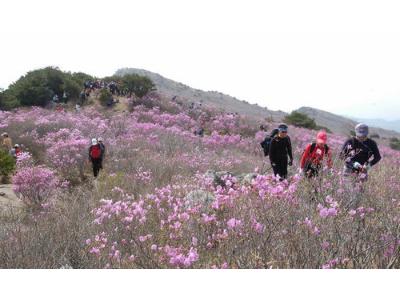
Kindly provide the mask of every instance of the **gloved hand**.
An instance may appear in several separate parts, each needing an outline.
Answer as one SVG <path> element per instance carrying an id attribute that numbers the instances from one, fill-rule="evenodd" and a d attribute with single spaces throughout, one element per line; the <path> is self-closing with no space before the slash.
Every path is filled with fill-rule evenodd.
<path id="1" fill-rule="evenodd" d="M 355 168 L 353 169 L 359 170 L 364 167 L 358 162 L 354 162 L 353 167 Z"/>
<path id="2" fill-rule="evenodd" d="M 288 164 L 290 166 L 294 165 L 293 164 L 293 161 L 291 159 Z"/>
<path id="3" fill-rule="evenodd" d="M 368 171 L 371 169 L 371 164 L 369 163 L 365 165 L 364 168 L 367 172 Z"/>
<path id="4" fill-rule="evenodd" d="M 303 174 L 304 170 L 301 168 L 299 168 L 298 172 L 300 175 Z"/>
<path id="5" fill-rule="evenodd" d="M 274 167 L 276 167 L 276 163 L 271 162 L 273 163 L 270 164 Z"/>

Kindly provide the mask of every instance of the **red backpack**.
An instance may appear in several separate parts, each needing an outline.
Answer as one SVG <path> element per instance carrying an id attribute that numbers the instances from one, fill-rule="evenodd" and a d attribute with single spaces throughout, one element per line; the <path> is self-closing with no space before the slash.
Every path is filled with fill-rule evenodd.
<path id="1" fill-rule="evenodd" d="M 99 145 L 94 145 L 96 146 L 92 146 L 90 150 L 90 154 L 91 158 L 96 159 L 100 158 L 101 156 L 101 149 Z"/>

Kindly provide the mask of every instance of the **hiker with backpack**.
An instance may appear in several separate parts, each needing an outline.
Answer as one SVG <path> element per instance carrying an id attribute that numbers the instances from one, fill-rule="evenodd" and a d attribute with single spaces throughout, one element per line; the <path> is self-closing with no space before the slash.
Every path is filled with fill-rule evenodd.
<path id="1" fill-rule="evenodd" d="M 316 142 L 307 145 L 306 149 L 304 151 L 300 161 L 300 168 L 301 172 L 308 178 L 316 177 L 319 173 L 322 168 L 323 162 L 325 158 L 327 161 L 328 169 L 332 169 L 332 163 L 331 152 L 327 144 L 327 135 L 325 131 L 320 131 L 317 135 Z"/>
<path id="2" fill-rule="evenodd" d="M 101 162 L 101 157 L 102 153 L 101 148 L 96 138 L 92 139 L 90 148 L 89 149 L 89 160 L 92 164 L 93 170 L 93 174 L 96 179 L 98 175 L 100 170 L 102 161 Z"/>
<path id="3" fill-rule="evenodd" d="M 344 176 L 348 176 L 355 175 L 362 181 L 366 181 L 368 178 L 368 172 L 372 166 L 376 165 L 381 159 L 381 156 L 376 142 L 368 137 L 369 129 L 367 125 L 360 123 L 355 128 L 356 136 L 351 138 L 347 140 L 343 146 L 341 151 L 340 156 L 345 162 L 344 171 Z"/>
<path id="4" fill-rule="evenodd" d="M 288 135 L 288 126 L 285 124 L 280 124 L 278 127 L 278 134 L 273 137 L 270 143 L 269 150 L 269 156 L 270 160 L 273 170 L 275 176 L 279 175 L 281 181 L 287 178 L 288 170 L 288 165 L 291 166 L 293 165 L 293 158 L 291 142 L 290 138 Z M 289 161 L 287 160 L 289 156 Z"/>

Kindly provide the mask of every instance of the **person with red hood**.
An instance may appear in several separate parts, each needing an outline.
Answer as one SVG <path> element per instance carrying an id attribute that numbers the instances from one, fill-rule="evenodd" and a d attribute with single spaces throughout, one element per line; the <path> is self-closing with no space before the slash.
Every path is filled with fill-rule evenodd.
<path id="1" fill-rule="evenodd" d="M 308 179 L 317 176 L 319 172 L 322 167 L 324 159 L 327 160 L 327 164 L 330 169 L 332 169 L 332 163 L 331 152 L 327 144 L 327 135 L 325 131 L 320 131 L 317 135 L 316 142 L 308 144 L 301 158 L 300 165 L 302 171 Z"/>

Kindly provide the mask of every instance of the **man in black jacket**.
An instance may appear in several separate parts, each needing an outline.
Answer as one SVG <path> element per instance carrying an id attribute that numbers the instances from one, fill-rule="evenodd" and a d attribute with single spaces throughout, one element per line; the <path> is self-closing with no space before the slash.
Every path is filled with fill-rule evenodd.
<path id="1" fill-rule="evenodd" d="M 288 130 L 288 126 L 286 124 L 282 124 L 278 126 L 279 133 L 272 140 L 270 145 L 269 154 L 270 160 L 275 176 L 279 175 L 281 181 L 287 178 L 288 170 L 287 171 L 288 165 L 292 167 L 293 159 L 291 141 L 289 136 L 287 134 Z M 288 156 L 290 160 L 288 161 Z"/>
<path id="2" fill-rule="evenodd" d="M 370 168 L 376 164 L 381 160 L 381 156 L 377 145 L 375 141 L 368 138 L 369 129 L 367 125 L 363 124 L 358 124 L 355 128 L 356 136 L 347 140 L 343 146 L 340 156 L 345 161 L 344 174 L 346 176 L 353 174 L 360 175 L 360 179 L 367 180 L 367 175 Z"/>

